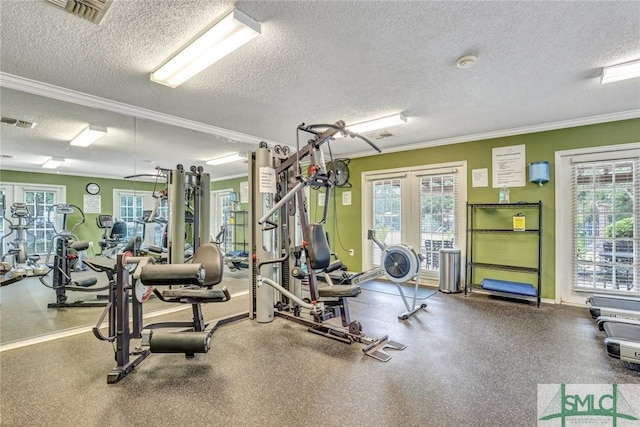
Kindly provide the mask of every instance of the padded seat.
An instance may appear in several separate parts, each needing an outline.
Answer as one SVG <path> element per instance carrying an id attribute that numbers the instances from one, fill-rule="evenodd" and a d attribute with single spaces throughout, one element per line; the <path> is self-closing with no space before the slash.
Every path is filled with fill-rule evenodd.
<path id="1" fill-rule="evenodd" d="M 208 243 L 201 245 L 196 251 L 192 263 L 196 264 L 200 263 L 204 265 L 206 273 L 202 286 L 208 287 L 219 284 L 223 278 L 223 269 L 224 265 L 222 253 L 217 245 L 212 243 Z"/>
<path id="2" fill-rule="evenodd" d="M 361 293 L 361 288 L 356 285 L 337 285 L 333 286 L 322 287 L 318 288 L 319 296 L 327 298 L 336 298 L 355 297 Z"/>

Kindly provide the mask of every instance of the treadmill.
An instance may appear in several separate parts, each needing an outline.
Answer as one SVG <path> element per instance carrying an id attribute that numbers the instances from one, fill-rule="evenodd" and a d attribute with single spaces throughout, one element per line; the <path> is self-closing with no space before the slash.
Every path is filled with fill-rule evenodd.
<path id="1" fill-rule="evenodd" d="M 636 323 L 627 323 L 615 321 L 603 322 L 603 328 L 607 335 L 604 341 L 607 354 L 612 357 L 628 362 L 640 364 L 640 324 Z"/>
<path id="2" fill-rule="evenodd" d="M 586 300 L 591 304 L 590 311 L 592 318 L 596 319 L 601 316 L 621 318 L 632 320 L 640 320 L 640 298 L 632 297 L 601 295 L 596 294 Z"/>

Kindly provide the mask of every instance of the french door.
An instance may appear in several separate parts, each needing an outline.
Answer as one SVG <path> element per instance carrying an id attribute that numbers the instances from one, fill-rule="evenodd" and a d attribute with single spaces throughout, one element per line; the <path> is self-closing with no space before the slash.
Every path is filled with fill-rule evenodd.
<path id="1" fill-rule="evenodd" d="M 364 191 L 363 204 L 363 236 L 367 236 L 367 230 L 375 230 L 376 238 L 388 246 L 399 244 L 411 246 L 415 252 L 422 255 L 422 275 L 428 279 L 437 280 L 439 273 L 439 250 L 443 248 L 459 248 L 464 251 L 464 208 L 466 200 L 466 162 L 432 165 L 409 169 L 367 172 L 363 174 Z M 370 241 L 365 241 L 363 248 L 364 260 L 363 265 L 366 270 L 380 265 L 382 252 L 379 247 Z"/>

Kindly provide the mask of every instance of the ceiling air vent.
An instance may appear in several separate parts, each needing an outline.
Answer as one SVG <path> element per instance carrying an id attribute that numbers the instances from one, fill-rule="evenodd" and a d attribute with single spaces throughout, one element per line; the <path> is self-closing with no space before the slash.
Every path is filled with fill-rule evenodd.
<path id="1" fill-rule="evenodd" d="M 37 123 L 12 118 L 1 116 L 0 117 L 0 121 L 2 124 L 23 128 L 27 128 L 31 129 L 35 127 Z"/>
<path id="2" fill-rule="evenodd" d="M 65 10 L 79 17 L 87 20 L 93 23 L 98 24 L 105 14 L 112 1 L 113 0 L 44 0 L 47 2 Z"/>

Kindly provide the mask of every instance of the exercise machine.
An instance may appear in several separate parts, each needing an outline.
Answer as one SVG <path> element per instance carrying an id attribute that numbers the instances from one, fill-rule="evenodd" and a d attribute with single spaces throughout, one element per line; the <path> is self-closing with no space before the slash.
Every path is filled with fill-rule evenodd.
<path id="1" fill-rule="evenodd" d="M 383 349 L 405 349 L 405 345 L 389 340 L 387 336 L 377 339 L 370 338 L 363 331 L 360 323 L 350 318 L 348 300 L 360 294 L 361 290 L 358 285 L 333 285 L 329 273 L 342 267 L 339 261 L 331 261 L 331 253 L 324 227 L 328 211 L 328 203 L 324 207 L 323 218 L 319 223 L 310 224 L 305 188 L 324 189 L 328 194 L 334 184 L 334 179 L 326 167 L 321 146 L 331 140 L 339 131 L 346 136 L 361 138 L 379 152 L 377 147 L 365 138 L 346 129 L 343 121 L 339 121 L 334 124 L 299 125 L 296 131 L 311 134 L 312 138 L 301 148 L 298 140 L 296 153 L 291 153 L 288 147 L 276 146 L 271 149 L 263 141 L 249 157 L 249 180 L 251 231 L 249 245 L 251 252 L 250 276 L 252 281 L 250 307 L 250 317 L 260 323 L 269 323 L 277 316 L 307 325 L 309 331 L 350 344 L 356 342 L 365 344 L 364 353 L 381 361 L 387 361 L 391 358 Z M 310 157 L 310 165 L 304 174 L 299 162 L 306 157 Z M 326 286 L 319 286 L 318 275 L 324 275 Z M 329 321 L 334 318 L 341 319 L 341 327 Z M 303 281 L 308 289 L 303 297 Z"/>
<path id="2" fill-rule="evenodd" d="M 212 287 L 221 283 L 223 276 L 223 267 L 222 256 L 218 247 L 211 242 L 200 246 L 196 251 L 191 264 L 154 264 L 152 257 L 134 257 L 121 253 L 114 264 L 97 266 L 111 271 L 116 276 L 109 293 L 110 297 L 109 302 L 92 331 L 99 340 L 113 343 L 116 365 L 107 376 L 107 383 L 112 384 L 121 380 L 152 353 L 174 353 L 183 354 L 188 358 L 193 358 L 198 353 L 207 353 L 210 348 L 212 335 L 219 326 L 247 317 L 246 313 L 228 317 L 215 322 L 206 323 L 203 318 L 202 304 L 229 301 L 231 297 L 226 287 L 216 291 Z M 143 297 L 146 286 L 151 286 L 155 295 L 162 301 L 169 303 L 190 304 L 192 309 L 192 320 L 155 323 L 143 325 Z M 108 334 L 104 334 L 101 329 L 103 323 L 108 317 Z M 139 346 L 134 347 L 132 343 L 133 339 L 139 339 Z M 172 287 L 161 292 L 157 288 L 166 286 Z M 93 259 L 89 259 L 87 264 L 93 264 Z"/>
<path id="3" fill-rule="evenodd" d="M 606 333 L 606 337 L 604 341 L 605 350 L 609 356 L 631 363 L 640 364 L 640 298 L 615 295 L 607 295 L 596 294 L 586 300 L 591 304 L 590 311 L 591 316 L 596 319 L 598 328 Z"/>
<path id="4" fill-rule="evenodd" d="M 77 300 L 73 302 L 68 302 L 67 291 L 91 292 L 99 292 L 109 289 L 109 285 L 96 287 L 97 278 L 90 278 L 77 281 L 71 278 L 72 271 L 83 267 L 77 254 L 88 249 L 89 243 L 85 241 L 80 241 L 74 233 L 79 226 L 85 223 L 86 218 L 82 210 L 78 206 L 70 204 L 54 204 L 47 210 L 47 220 L 55 233 L 51 241 L 51 246 L 47 256 L 47 264 L 50 268 L 49 272 L 52 272 L 52 284 L 48 283 L 45 275 L 39 278 L 43 285 L 54 290 L 56 294 L 56 302 L 47 304 L 49 308 L 86 307 L 102 307 L 106 305 L 106 301 L 91 301 Z M 62 229 L 58 231 L 50 216 L 52 212 L 62 216 Z M 80 217 L 70 230 L 66 230 L 68 217 L 78 212 Z M 54 247 L 55 251 L 53 262 L 49 264 Z"/>
<path id="5" fill-rule="evenodd" d="M 13 203 L 10 209 L 10 219 L 6 217 L 5 201 L 4 194 L 0 198 L 0 205 L 3 220 L 8 226 L 9 232 L 0 237 L 0 271 L 3 271 L 0 281 L 0 286 L 2 286 L 14 283 L 28 276 L 40 276 L 48 273 L 48 268 L 37 263 L 40 259 L 40 255 L 36 254 L 29 255 L 27 249 L 27 231 L 37 219 L 37 215 L 32 215 L 27 204 L 23 203 Z M 6 244 L 8 249 L 4 254 L 5 243 L 5 239 L 15 233 L 15 239 Z M 7 256 L 11 257 L 11 263 L 5 261 Z"/>
<path id="6" fill-rule="evenodd" d="M 609 356 L 631 363 L 640 364 L 640 320 L 636 320 L 617 317 L 600 316 L 597 320 L 598 328 L 606 333 L 606 337 L 604 341 L 605 350 Z"/>
<path id="7" fill-rule="evenodd" d="M 368 239 L 373 241 L 382 251 L 380 265 L 387 279 L 396 285 L 405 306 L 406 311 L 397 316 L 400 320 L 406 320 L 420 310 L 427 307 L 427 303 L 416 304 L 419 287 L 422 256 L 414 251 L 412 247 L 402 244 L 387 245 L 376 238 L 375 234 L 375 230 L 368 230 Z M 401 284 L 409 282 L 411 280 L 415 280 L 412 299 L 410 304 Z"/>
<path id="8" fill-rule="evenodd" d="M 586 300 L 591 305 L 590 312 L 592 318 L 596 319 L 602 316 L 613 318 L 620 318 L 634 320 L 640 320 L 640 298 L 629 297 L 614 295 L 604 295 L 596 294 Z"/>
<path id="9" fill-rule="evenodd" d="M 100 256 L 113 257 L 119 250 L 123 244 L 127 234 L 127 224 L 123 221 L 114 220 L 113 216 L 108 214 L 99 214 L 95 221 L 98 228 L 103 230 L 103 234 L 100 242 L 98 243 L 100 248 Z"/>
<path id="10" fill-rule="evenodd" d="M 156 220 L 157 210 L 162 199 L 168 199 L 169 211 L 166 234 L 166 245 L 162 244 L 168 252 L 168 262 L 172 264 L 182 264 L 186 259 L 190 258 L 201 244 L 208 242 L 210 226 L 210 174 L 204 173 L 202 167 L 191 166 L 187 170 L 182 164 L 178 164 L 175 169 L 156 167 L 155 181 L 153 193 L 153 197 L 157 200 L 155 207 L 145 218 L 145 223 L 150 223 Z M 162 177 L 166 182 L 166 188 L 157 191 L 158 181 Z M 127 176 L 125 179 L 148 175 L 149 174 Z M 189 229 L 187 234 L 187 224 Z"/>

